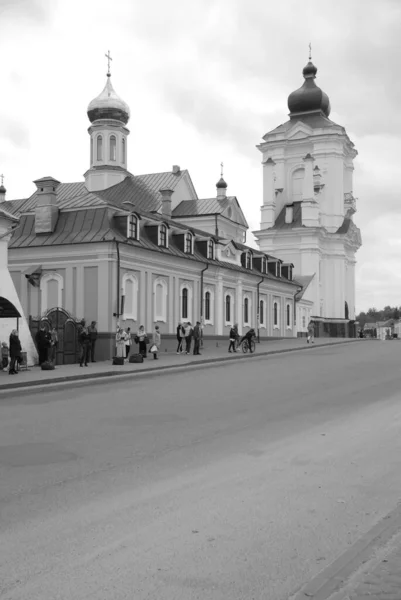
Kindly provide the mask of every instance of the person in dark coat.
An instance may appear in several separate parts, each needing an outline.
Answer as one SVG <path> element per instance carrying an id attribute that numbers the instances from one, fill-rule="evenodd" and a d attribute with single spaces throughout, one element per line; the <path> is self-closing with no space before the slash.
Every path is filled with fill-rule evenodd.
<path id="1" fill-rule="evenodd" d="M 96 342 L 98 335 L 98 333 L 96 325 L 96 321 L 92 321 L 91 324 L 88 329 L 89 333 L 91 346 L 90 348 L 91 358 L 91 362 L 96 362 L 95 357 L 95 348 Z"/>
<path id="2" fill-rule="evenodd" d="M 84 363 L 87 367 L 90 356 L 91 343 L 90 336 L 85 320 L 81 320 L 81 327 L 79 333 L 79 342 L 81 346 L 80 365 L 82 368 Z"/>
<path id="3" fill-rule="evenodd" d="M 187 322 L 187 323 L 184 329 L 185 333 L 186 349 L 186 355 L 190 354 L 193 334 L 193 330 L 192 326 L 190 322 Z"/>
<path id="4" fill-rule="evenodd" d="M 183 347 L 182 349 L 183 341 L 183 340 L 185 336 L 185 332 L 182 324 L 180 323 L 179 323 L 176 330 L 176 335 L 178 344 L 177 347 L 177 354 L 179 354 L 183 352 Z"/>
<path id="5" fill-rule="evenodd" d="M 230 342 L 228 350 L 229 353 L 233 352 L 237 352 L 236 348 L 235 347 L 235 343 L 238 335 L 238 331 L 236 323 L 230 330 L 229 338 Z"/>
<path id="6" fill-rule="evenodd" d="M 41 325 L 39 330 L 36 334 L 35 338 L 37 346 L 39 357 L 39 365 L 49 360 L 48 359 L 48 355 L 49 349 L 51 345 L 51 337 L 49 333 L 45 329 L 44 325 Z"/>
<path id="7" fill-rule="evenodd" d="M 10 355 L 10 363 L 9 374 L 16 374 L 18 373 L 15 367 L 17 361 L 21 360 L 21 345 L 18 334 L 17 330 L 13 330 L 10 335 L 9 343 Z"/>
<path id="8" fill-rule="evenodd" d="M 194 346 L 193 354 L 196 355 L 200 355 L 200 343 L 201 333 L 200 322 L 198 321 L 195 326 L 193 330 Z"/>

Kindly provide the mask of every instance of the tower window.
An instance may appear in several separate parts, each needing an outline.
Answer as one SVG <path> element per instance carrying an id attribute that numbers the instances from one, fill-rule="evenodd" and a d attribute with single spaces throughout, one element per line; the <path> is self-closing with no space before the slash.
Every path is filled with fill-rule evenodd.
<path id="1" fill-rule="evenodd" d="M 102 137 L 100 134 L 97 138 L 97 160 L 100 161 L 103 159 L 103 142 Z"/>
<path id="2" fill-rule="evenodd" d="M 90 143 L 90 162 L 92 166 L 93 163 L 93 139 L 91 136 Z"/>
<path id="3" fill-rule="evenodd" d="M 112 161 L 116 161 L 116 138 L 113 134 L 110 138 L 110 160 Z"/>
<path id="4" fill-rule="evenodd" d="M 122 138 L 122 163 L 125 164 L 126 160 L 126 143 L 125 138 Z"/>

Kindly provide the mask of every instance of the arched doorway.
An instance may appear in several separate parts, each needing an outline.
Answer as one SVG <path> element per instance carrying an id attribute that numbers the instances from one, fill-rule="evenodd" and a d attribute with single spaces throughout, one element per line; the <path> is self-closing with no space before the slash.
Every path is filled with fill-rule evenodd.
<path id="1" fill-rule="evenodd" d="M 56 357 L 56 365 L 67 364 L 73 364 L 77 362 L 79 354 L 78 333 L 78 322 L 69 312 L 62 308 L 58 307 L 47 310 L 41 318 L 33 319 L 30 317 L 29 323 L 32 336 L 35 339 L 36 334 L 40 327 L 44 326 L 47 332 L 54 328 L 56 329 L 58 336 L 58 345 Z"/>

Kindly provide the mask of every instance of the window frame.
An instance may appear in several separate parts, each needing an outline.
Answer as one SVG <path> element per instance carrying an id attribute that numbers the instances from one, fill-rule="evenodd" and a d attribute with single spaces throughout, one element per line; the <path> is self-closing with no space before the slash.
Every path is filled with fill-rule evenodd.
<path id="1" fill-rule="evenodd" d="M 137 240 L 139 239 L 139 220 L 136 214 L 131 213 L 127 218 L 127 238 Z M 132 226 L 131 220 L 135 220 L 135 236 L 131 234 L 131 224 Z"/>
<path id="2" fill-rule="evenodd" d="M 153 312 L 154 322 L 167 322 L 167 306 L 168 290 L 168 286 L 166 280 L 159 277 L 154 280 L 153 285 L 153 295 L 154 299 L 153 308 Z M 162 286 L 162 299 L 161 314 L 157 314 L 157 286 Z"/>
<path id="3" fill-rule="evenodd" d="M 184 234 L 184 253 L 193 255 L 193 234 L 190 232 L 188 232 Z M 189 251 L 188 248 L 188 244 L 189 246 Z"/>
<path id="4" fill-rule="evenodd" d="M 99 162 L 103 161 L 103 137 L 100 133 L 96 137 L 96 161 Z"/>
<path id="5" fill-rule="evenodd" d="M 232 326 L 235 321 L 234 315 L 235 311 L 234 297 L 232 292 L 225 291 L 224 296 L 224 316 L 225 326 Z M 229 304 L 228 302 L 229 308 L 229 320 L 227 320 L 227 298 L 229 298 Z"/>
<path id="6" fill-rule="evenodd" d="M 188 320 L 188 289 L 187 287 L 183 287 L 181 291 L 181 319 L 184 320 Z"/>
<path id="7" fill-rule="evenodd" d="M 252 262 L 252 253 L 249 251 L 247 251 L 245 257 L 245 268 L 249 270 L 252 270 L 253 265 Z"/>
<path id="8" fill-rule="evenodd" d="M 211 260 L 214 260 L 215 256 L 215 243 L 213 239 L 209 239 L 208 241 L 207 250 L 207 258 Z"/>
<path id="9" fill-rule="evenodd" d="M 263 299 L 260 299 L 259 302 L 259 323 L 261 327 L 265 327 L 264 318 L 264 307 L 265 303 Z"/>
<path id="10" fill-rule="evenodd" d="M 276 300 L 273 301 L 273 329 L 280 329 L 280 324 L 279 326 L 280 320 L 280 301 L 276 299 Z"/>
<path id="11" fill-rule="evenodd" d="M 109 138 L 109 159 L 112 163 L 117 161 L 117 138 L 115 134 L 111 134 Z M 112 150 L 114 151 L 112 154 Z M 112 143 L 113 140 L 113 145 Z"/>
<path id="12" fill-rule="evenodd" d="M 122 318 L 124 320 L 131 319 L 129 320 L 137 321 L 138 309 L 138 289 L 139 289 L 137 276 L 132 273 L 125 273 L 122 279 L 122 283 L 121 287 L 122 297 L 126 298 L 126 286 L 128 281 L 132 283 L 133 287 L 132 305 L 128 311 L 127 306 L 124 299 L 124 308 Z"/>
<path id="13" fill-rule="evenodd" d="M 288 301 L 286 304 L 286 327 L 288 330 L 292 329 L 292 314 L 291 305 Z"/>
<path id="14" fill-rule="evenodd" d="M 159 247 L 168 248 L 168 226 L 164 223 L 163 223 L 159 225 L 158 230 L 158 245 Z M 164 235 L 165 233 L 165 239 L 163 244 L 162 242 L 162 231 Z"/>
<path id="15" fill-rule="evenodd" d="M 56 272 L 50 272 L 43 275 L 40 280 L 41 302 L 41 314 L 43 314 L 50 309 L 55 308 L 63 308 L 62 304 L 63 298 L 64 283 L 64 279 L 62 275 Z M 57 286 L 57 294 L 58 298 L 57 300 L 58 306 L 56 307 L 48 306 L 48 283 L 51 281 L 56 281 L 58 285 Z"/>
<path id="16" fill-rule="evenodd" d="M 121 155 L 122 153 L 121 162 L 123 164 L 127 163 L 126 162 L 126 141 L 125 137 L 122 137 L 121 144 Z"/>

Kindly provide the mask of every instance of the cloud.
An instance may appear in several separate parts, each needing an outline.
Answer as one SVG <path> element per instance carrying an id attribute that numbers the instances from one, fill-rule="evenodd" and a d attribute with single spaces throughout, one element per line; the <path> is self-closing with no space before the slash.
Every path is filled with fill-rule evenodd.
<path id="1" fill-rule="evenodd" d="M 52 8 L 56 2 L 49 0 L 0 0 L 0 12 L 3 18 L 8 18 L 12 20 L 16 18 L 32 21 L 42 22 L 48 19 Z"/>
<path id="2" fill-rule="evenodd" d="M 20 149 L 25 149 L 29 148 L 29 144 L 30 136 L 28 127 L 22 123 L 12 119 L 8 116 L 0 114 L 0 143 L 8 142 Z"/>

